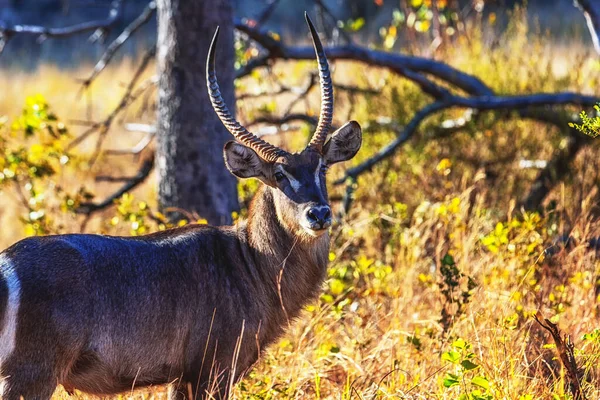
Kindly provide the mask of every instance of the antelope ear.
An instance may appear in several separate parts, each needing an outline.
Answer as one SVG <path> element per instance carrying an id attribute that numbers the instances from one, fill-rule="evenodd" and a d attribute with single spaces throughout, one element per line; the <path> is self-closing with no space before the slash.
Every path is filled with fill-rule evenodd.
<path id="1" fill-rule="evenodd" d="M 339 162 L 348 160 L 354 157 L 361 147 L 362 141 L 362 133 L 360 125 L 355 121 L 350 121 L 333 133 L 330 140 L 323 146 L 323 156 L 326 163 L 330 165 Z"/>
<path id="2" fill-rule="evenodd" d="M 268 163 L 260 158 L 256 152 L 250 148 L 234 141 L 228 141 L 224 147 L 224 157 L 226 166 L 232 174 L 240 178 L 249 178 L 256 177 L 262 179 L 267 179 Z"/>

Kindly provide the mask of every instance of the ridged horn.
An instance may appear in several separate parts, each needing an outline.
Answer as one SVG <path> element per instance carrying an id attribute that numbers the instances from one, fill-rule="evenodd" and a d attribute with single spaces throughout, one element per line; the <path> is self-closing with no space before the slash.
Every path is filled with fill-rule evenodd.
<path id="1" fill-rule="evenodd" d="M 224 125 L 235 138 L 238 141 L 254 150 L 260 157 L 267 161 L 272 162 L 276 161 L 278 157 L 284 156 L 287 153 L 281 149 L 264 141 L 249 131 L 236 120 L 230 113 L 220 92 L 215 70 L 215 49 L 219 34 L 219 27 L 217 27 L 210 46 L 206 69 L 207 85 L 209 96 L 214 110 Z"/>
<path id="2" fill-rule="evenodd" d="M 316 30 L 311 20 L 305 11 L 305 17 L 309 27 L 318 63 L 321 91 L 321 109 L 318 124 L 315 133 L 307 146 L 321 152 L 325 141 L 330 130 L 332 122 L 333 110 L 333 87 L 328 62 L 323 47 Z"/>

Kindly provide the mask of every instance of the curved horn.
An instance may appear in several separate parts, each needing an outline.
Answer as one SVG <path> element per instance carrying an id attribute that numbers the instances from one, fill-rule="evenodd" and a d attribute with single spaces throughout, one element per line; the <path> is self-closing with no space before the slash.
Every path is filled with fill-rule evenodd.
<path id="1" fill-rule="evenodd" d="M 214 110 L 222 122 L 229 131 L 238 141 L 254 150 L 260 157 L 267 161 L 272 162 L 276 161 L 278 157 L 285 155 L 284 151 L 264 141 L 249 131 L 244 127 L 232 116 L 225 103 L 220 91 L 215 71 L 215 45 L 217 41 L 219 33 L 219 27 L 217 27 L 210 46 L 206 69 L 207 85 L 210 99 Z"/>
<path id="2" fill-rule="evenodd" d="M 319 68 L 320 83 L 321 89 L 321 109 L 318 124 L 315 132 L 308 146 L 321 153 L 323 146 L 331 127 L 333 112 L 333 87 L 328 62 L 321 42 L 314 26 L 307 13 L 305 11 L 305 17 L 309 27 L 313 42 Z"/>

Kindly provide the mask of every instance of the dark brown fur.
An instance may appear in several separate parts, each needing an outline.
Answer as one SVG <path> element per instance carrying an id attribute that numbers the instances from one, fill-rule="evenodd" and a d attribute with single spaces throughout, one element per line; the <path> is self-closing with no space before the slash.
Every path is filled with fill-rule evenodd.
<path id="1" fill-rule="evenodd" d="M 328 207 L 323 165 L 341 161 L 354 155 L 360 146 L 360 129 L 355 122 L 340 129 L 344 133 L 353 130 L 351 151 L 341 150 L 333 144 L 324 156 L 310 150 L 270 163 L 246 159 L 257 155 L 251 150 L 242 154 L 225 152 L 228 166 L 237 165 L 266 182 L 254 198 L 248 220 L 229 227 L 193 225 L 140 237 L 127 238 L 92 235 L 64 235 L 24 239 L 7 249 L 0 264 L 0 277 L 13 268 L 20 284 L 20 299 L 16 327 L 16 345 L 6 360 L 1 360 L 1 375 L 6 378 L 3 399 L 49 399 L 58 383 L 70 390 L 76 389 L 98 395 L 115 394 L 136 387 L 172 383 L 171 396 L 185 398 L 191 393 L 202 399 L 213 388 L 217 398 L 227 396 L 230 388 L 257 360 L 262 350 L 280 336 L 291 320 L 299 314 L 303 306 L 317 295 L 326 272 L 329 238 L 326 227 L 314 230 L 306 222 L 306 212 L 315 206 Z M 300 186 L 292 191 L 289 182 L 274 179 L 276 170 L 282 168 L 298 180 Z M 0 316 L 5 314 L 8 299 L 6 282 L 0 278 Z M 0 331 L 8 329 L 3 320 Z"/>

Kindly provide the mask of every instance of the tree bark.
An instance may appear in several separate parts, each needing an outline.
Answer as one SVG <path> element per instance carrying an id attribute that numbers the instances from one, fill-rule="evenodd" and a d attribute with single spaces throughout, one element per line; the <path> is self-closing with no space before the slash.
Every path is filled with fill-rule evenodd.
<path id="1" fill-rule="evenodd" d="M 160 78 L 158 99 L 157 162 L 159 185 L 159 202 L 162 209 L 174 219 L 178 213 L 168 213 L 169 208 L 196 212 L 212 224 L 225 224 L 231 222 L 231 212 L 238 209 L 236 180 L 225 168 L 222 154 L 224 142 L 233 139 L 213 111 L 207 92 L 205 67 L 210 41 L 217 26 L 221 29 L 217 60 L 219 80 L 221 92 L 231 109 L 235 111 L 234 78 L 233 20 L 232 7 L 229 0 L 157 0 L 158 16 L 157 65 Z"/>

